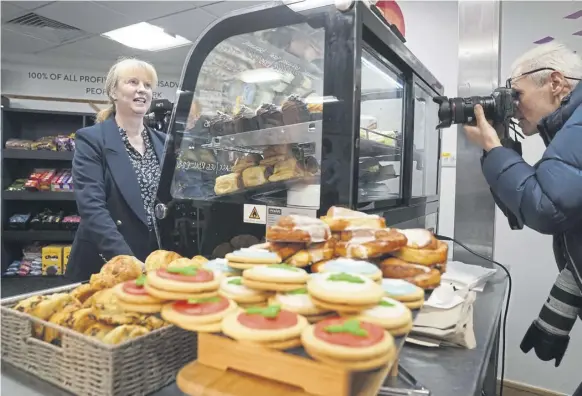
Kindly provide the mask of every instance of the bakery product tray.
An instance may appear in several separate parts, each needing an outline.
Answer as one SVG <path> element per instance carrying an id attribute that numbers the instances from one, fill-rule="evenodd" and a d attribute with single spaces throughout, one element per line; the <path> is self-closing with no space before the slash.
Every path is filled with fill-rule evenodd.
<path id="1" fill-rule="evenodd" d="M 153 331 L 141 337 L 115 345 L 104 344 L 98 340 L 68 329 L 12 309 L 19 301 L 32 296 L 68 292 L 81 284 L 75 284 L 12 297 L 0 301 L 1 321 L 2 361 L 10 364 L 76 395 L 113 396 L 143 395 L 154 392 L 173 382 L 178 371 L 187 363 L 197 357 L 197 334 L 183 330 L 174 326 L 167 326 Z M 61 335 L 61 347 L 50 344 L 33 336 L 33 327 L 40 325 L 57 330 Z"/>

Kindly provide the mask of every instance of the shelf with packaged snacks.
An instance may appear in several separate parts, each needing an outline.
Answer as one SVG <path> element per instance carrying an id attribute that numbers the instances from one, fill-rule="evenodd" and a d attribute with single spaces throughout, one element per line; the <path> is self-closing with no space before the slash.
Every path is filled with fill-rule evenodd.
<path id="1" fill-rule="evenodd" d="M 290 125 L 280 126 L 229 135 L 213 137 L 211 143 L 202 146 L 205 148 L 219 150 L 235 151 L 260 154 L 264 152 L 259 148 L 267 146 L 291 144 L 301 144 L 321 141 L 322 125 L 322 121 L 319 120 Z"/>
<path id="2" fill-rule="evenodd" d="M 9 149 L 3 149 L 2 154 L 3 158 L 8 159 L 20 159 L 43 160 L 51 160 L 68 161 L 72 161 L 74 155 L 74 151 L 60 151 L 38 150 L 31 150 Z"/>
<path id="3" fill-rule="evenodd" d="M 5 240 L 26 242 L 33 241 L 69 242 L 74 241 L 75 231 L 69 230 L 9 230 L 2 230 L 3 237 Z"/>
<path id="4" fill-rule="evenodd" d="M 16 200 L 39 201 L 74 201 L 75 199 L 74 193 L 71 191 L 2 191 L 2 198 L 5 200 Z"/>

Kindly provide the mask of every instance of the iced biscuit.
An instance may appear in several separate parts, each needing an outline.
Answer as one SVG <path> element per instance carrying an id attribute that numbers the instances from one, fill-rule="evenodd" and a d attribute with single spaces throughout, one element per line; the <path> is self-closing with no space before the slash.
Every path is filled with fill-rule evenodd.
<path id="1" fill-rule="evenodd" d="M 393 335 L 401 335 L 403 331 L 410 330 L 412 323 L 412 315 L 410 309 L 406 307 L 403 303 L 388 297 L 383 297 L 379 304 L 374 307 L 361 312 L 355 319 L 376 324 L 387 330 Z"/>
<path id="2" fill-rule="evenodd" d="M 334 304 L 357 305 L 366 305 L 370 304 L 377 305 L 385 293 L 380 286 L 368 277 L 362 275 L 350 274 L 343 272 L 329 272 L 327 273 L 319 273 L 315 276 L 311 276 L 307 284 L 307 288 L 311 296 L 319 300 Z"/>
<path id="3" fill-rule="evenodd" d="M 219 294 L 232 300 L 233 300 L 239 304 L 248 304 L 261 303 L 266 301 L 271 294 L 251 289 L 242 284 L 242 276 L 235 276 L 233 277 L 229 277 L 222 280 L 220 285 Z"/>
<path id="4" fill-rule="evenodd" d="M 225 259 L 228 261 L 228 265 L 234 268 L 240 268 L 236 265 L 243 264 L 249 265 L 250 264 L 256 265 L 261 264 L 274 264 L 281 263 L 282 259 L 278 254 L 270 251 L 256 248 L 244 248 L 225 255 Z"/>
<path id="5" fill-rule="evenodd" d="M 223 318 L 237 310 L 237 305 L 233 301 L 221 296 L 197 299 L 192 299 L 185 301 L 179 301 L 167 304 L 163 308 L 161 314 L 163 319 L 181 328 L 192 331 L 213 332 L 220 331 Z"/>
<path id="6" fill-rule="evenodd" d="M 180 293 L 202 293 L 216 291 L 219 286 L 219 282 L 215 277 L 212 271 L 199 268 L 192 266 L 177 268 L 164 268 L 148 272 L 147 277 L 147 285 L 156 289 Z"/>
<path id="7" fill-rule="evenodd" d="M 318 268 L 318 272 L 343 272 L 351 274 L 356 274 L 365 276 L 375 281 L 382 279 L 382 272 L 376 265 L 366 261 L 356 260 L 345 258 L 337 258 L 326 262 Z"/>
<path id="8" fill-rule="evenodd" d="M 277 305 L 272 305 L 264 308 L 252 307 L 242 311 L 238 311 L 227 316 L 222 323 L 222 331 L 227 335 L 237 340 L 243 340 L 261 342 L 273 342 L 286 341 L 298 338 L 303 330 L 308 324 L 307 320 L 303 317 L 292 312 L 282 309 Z"/>
<path id="9" fill-rule="evenodd" d="M 229 266 L 227 260 L 222 258 L 216 258 L 218 259 L 211 260 L 201 264 L 201 268 L 213 271 L 216 277 L 221 279 L 225 277 L 236 276 L 241 275 L 242 271 Z"/>
<path id="10" fill-rule="evenodd" d="M 260 266 L 245 270 L 243 273 L 243 280 L 250 280 L 260 282 L 290 284 L 304 284 L 308 281 L 309 276 L 305 270 L 286 264 L 271 264 L 273 265 Z"/>
<path id="11" fill-rule="evenodd" d="M 330 310 L 318 307 L 313 303 L 312 299 L 308 293 L 306 287 L 301 288 L 290 291 L 277 294 L 269 300 L 271 304 L 279 304 L 284 309 L 305 316 L 322 316 L 330 312 Z"/>
<path id="12" fill-rule="evenodd" d="M 404 302 L 416 302 L 419 300 L 424 300 L 424 290 L 410 283 L 400 279 L 382 279 L 381 285 L 385 293 L 385 295 L 399 301 Z"/>

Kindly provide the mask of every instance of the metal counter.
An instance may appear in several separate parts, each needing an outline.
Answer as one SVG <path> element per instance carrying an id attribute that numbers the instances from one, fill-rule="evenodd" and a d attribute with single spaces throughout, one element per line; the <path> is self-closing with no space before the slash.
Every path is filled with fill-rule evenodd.
<path id="1" fill-rule="evenodd" d="M 431 396 L 471 395 L 480 395 L 483 388 L 487 395 L 495 395 L 489 389 L 494 389 L 497 375 L 498 329 L 507 284 L 505 276 L 499 273 L 489 282 L 484 291 L 478 294 L 474 308 L 474 327 L 477 344 L 476 349 L 471 350 L 452 348 L 428 348 L 406 345 L 401 353 L 400 364 L 422 384 L 431 391 Z M 0 395 L 47 396 L 68 395 L 70 394 L 9 365 L 2 363 Z M 171 385 L 157 392 L 152 396 L 172 396 L 183 395 L 175 384 Z M 398 380 L 388 380 L 387 385 L 398 386 Z"/>

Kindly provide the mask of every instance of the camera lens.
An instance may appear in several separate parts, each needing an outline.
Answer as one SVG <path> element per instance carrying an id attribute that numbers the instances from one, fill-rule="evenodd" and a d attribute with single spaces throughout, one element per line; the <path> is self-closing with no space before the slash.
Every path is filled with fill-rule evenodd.
<path id="1" fill-rule="evenodd" d="M 495 116 L 495 101 L 491 96 L 479 97 L 477 96 L 464 98 L 460 97 L 450 98 L 443 96 L 439 96 L 432 99 L 433 101 L 439 105 L 438 115 L 440 123 L 438 124 L 437 129 L 450 127 L 453 124 L 465 124 L 474 122 L 475 117 L 474 110 L 474 105 L 479 104 L 483 107 L 486 118 L 491 119 Z"/>

